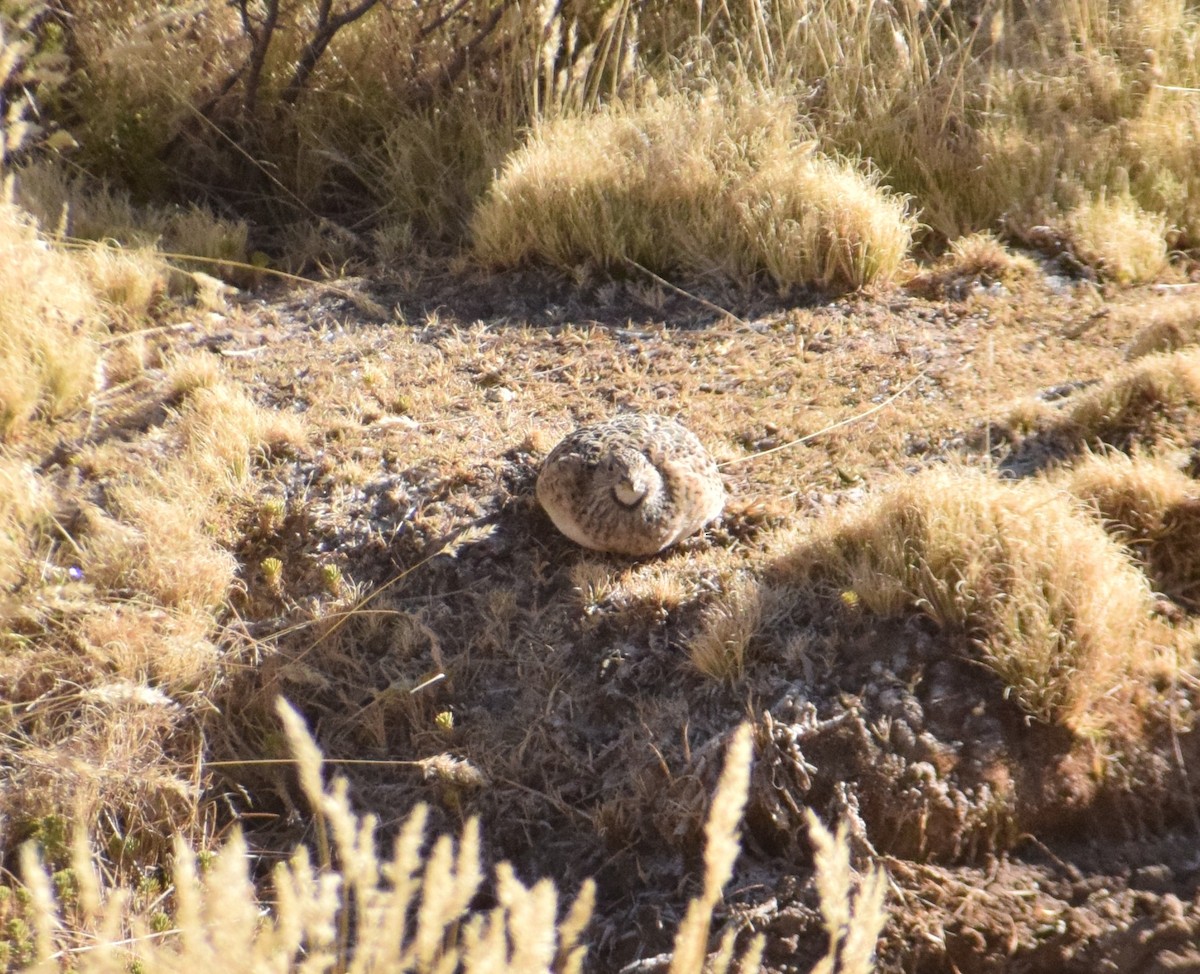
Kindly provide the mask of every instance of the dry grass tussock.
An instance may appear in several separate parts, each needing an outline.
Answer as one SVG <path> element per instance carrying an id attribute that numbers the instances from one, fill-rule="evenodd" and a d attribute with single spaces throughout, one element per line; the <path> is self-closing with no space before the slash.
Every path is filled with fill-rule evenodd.
<path id="1" fill-rule="evenodd" d="M 569 269 L 585 262 L 624 271 L 626 258 L 658 272 L 694 275 L 717 272 L 735 281 L 766 274 L 779 287 L 808 285 L 842 290 L 892 278 L 907 252 L 914 228 L 903 199 L 883 190 L 860 168 L 817 152 L 795 120 L 793 103 L 782 98 L 722 97 L 715 92 L 699 97 L 649 98 L 634 108 L 615 106 L 588 117 L 555 119 L 535 130 L 526 146 L 511 157 L 475 214 L 472 226 L 476 252 L 488 263 L 510 265 L 538 258 Z"/>
<path id="2" fill-rule="evenodd" d="M 1031 285 L 1038 279 L 1039 268 L 1031 258 L 1010 249 L 992 231 L 980 231 L 951 241 L 947 252 L 933 266 L 919 272 L 905 283 L 910 290 L 935 296 L 945 295 L 958 299 L 965 297 L 974 289 L 1001 286 L 1012 292 Z"/>
<path id="3" fill-rule="evenodd" d="M 186 206 L 142 204 L 135 203 L 129 190 L 103 182 L 97 183 L 46 162 L 33 162 L 18 168 L 12 173 L 13 195 L 17 204 L 31 215 L 42 232 L 58 240 L 105 243 L 104 248 L 84 247 L 104 297 L 134 314 L 149 310 L 155 296 L 169 285 L 173 293 L 188 289 L 187 274 L 171 272 L 171 267 L 205 271 L 244 285 L 252 280 L 245 269 L 231 266 L 249 261 L 249 227 L 245 220 L 222 218 L 192 203 Z M 159 254 L 179 255 L 169 264 Z M 143 269 L 145 277 L 139 282 L 135 271 Z M 146 287 L 152 283 L 155 291 L 146 295 Z"/>
<path id="4" fill-rule="evenodd" d="M 54 838 L 70 851 L 71 868 L 50 875 L 32 842 L 21 851 L 25 897 L 0 902 L 9 935 L 1 959 L 32 970 L 69 970 L 95 974 L 136 969 L 174 971 L 218 968 L 231 971 L 312 970 L 578 972 L 586 955 L 584 940 L 594 901 L 594 885 L 589 879 L 559 913 L 559 893 L 548 879 L 526 887 L 506 862 L 495 866 L 494 908 L 471 908 L 484 883 L 478 821 L 468 820 L 457 842 L 446 834 L 428 843 L 425 805 L 412 810 L 397 832 L 389 858 L 379 858 L 376 819 L 353 813 L 345 780 L 323 783 L 323 757 L 297 714 L 281 700 L 279 711 L 301 784 L 316 823 L 315 853 L 303 845 L 274 867 L 265 895 L 247 875 L 248 846 L 237 832 L 219 851 L 201 856 L 182 838 L 176 839 L 169 885 L 151 901 L 130 897 L 96 872 L 84 833 Z M 732 734 L 723 771 L 708 814 L 702 891 L 692 902 L 676 936 L 670 970 L 675 974 L 759 970 L 763 947 L 761 936 L 736 951 L 737 924 L 730 924 L 711 955 L 709 936 L 714 912 L 740 853 L 739 827 L 749 787 L 751 749 L 748 725 Z M 885 876 L 876 869 L 859 878 L 851 867 L 845 829 L 833 834 L 810 815 L 821 909 L 831 938 L 828 954 L 814 971 L 868 974 L 884 919 Z"/>
<path id="5" fill-rule="evenodd" d="M 980 231 L 950 242 L 948 262 L 957 274 L 973 277 L 985 285 L 998 282 L 1011 287 L 1032 279 L 1037 273 L 1037 265 L 1028 257 L 1014 252 L 1006 246 L 990 231 Z"/>
<path id="6" fill-rule="evenodd" d="M 37 413 L 47 417 L 59 416 L 78 406 L 94 386 L 98 352 L 91 339 L 101 324 L 101 311 L 87 278 L 77 262 L 53 250 L 40 239 L 35 228 L 10 200 L 0 200 L 0 443 L 19 433 Z"/>
<path id="7" fill-rule="evenodd" d="M 687 650 L 691 664 L 704 675 L 719 682 L 736 683 L 744 677 L 748 663 L 752 663 L 755 640 L 771 629 L 785 607 L 787 595 L 744 573 L 730 573 L 726 585 L 718 598 L 703 611 L 698 630 L 687 640 Z"/>
<path id="8" fill-rule="evenodd" d="M 1097 269 L 1101 275 L 1120 284 L 1135 284 L 1154 280 L 1161 276 L 1167 267 L 1167 220 L 1159 214 L 1147 213 L 1128 195 L 1112 197 L 1102 193 L 1099 197 L 1081 204 L 1069 212 L 1062 222 L 1068 240 L 1076 256 L 1084 263 Z"/>
<path id="9" fill-rule="evenodd" d="M 1200 408 L 1200 348 L 1186 348 L 1143 358 L 1119 375 L 1081 397 L 1068 414 L 1075 426 L 1095 437 L 1110 442 L 1139 430 L 1146 438 L 1155 431 L 1152 427 L 1155 420 L 1170 419 L 1171 414 L 1192 413 Z"/>
<path id="10" fill-rule="evenodd" d="M 0 598 L 0 685 L 11 704 L 1 751 L 12 770 L 0 795 L 0 812 L 18 837 L 38 828 L 38 822 L 66 814 L 96 824 L 95 840 L 118 844 L 105 850 L 119 870 L 158 856 L 171 830 L 201 827 L 202 797 L 197 756 L 204 743 L 203 723 L 250 646 L 222 629 L 238 580 L 238 565 L 229 549 L 250 493 L 248 474 L 255 455 L 296 435 L 292 426 L 223 385 L 196 389 L 165 422 L 157 447 L 143 443 L 140 456 L 129 456 L 128 447 L 102 443 L 80 452 L 77 462 L 90 482 L 104 485 L 99 497 L 73 492 L 60 476 L 35 473 L 16 459 L 4 463 L 5 479 L 17 488 L 0 508 L 6 558 L 5 589 Z"/>
<path id="11" fill-rule="evenodd" d="M 1062 417 L 1053 424 L 1080 442 L 1110 444 L 1125 450 L 1134 439 L 1147 447 L 1161 440 L 1167 445 L 1200 416 L 1200 348 L 1186 347 L 1176 351 L 1147 355 L 1093 389 L 1087 390 L 1069 402 Z"/>
<path id="12" fill-rule="evenodd" d="M 1138 329 L 1126 346 L 1125 350 L 1126 358 L 1132 361 L 1157 352 L 1175 351 L 1186 345 L 1200 343 L 1200 303 L 1192 296 L 1175 296 L 1154 305 L 1141 305 L 1132 313 L 1126 313 L 1138 324 Z"/>
<path id="13" fill-rule="evenodd" d="M 49 487 L 30 465 L 18 459 L 0 455 L 0 587 L 7 589 L 14 587 L 21 581 L 30 556 L 41 546 L 49 543 L 53 532 L 54 505 L 52 492 Z"/>
<path id="14" fill-rule="evenodd" d="M 1060 476 L 1064 487 L 1093 506 L 1112 535 L 1135 554 L 1145 568 L 1155 588 L 1193 611 L 1200 606 L 1200 483 L 1164 460 L 1136 459 L 1111 451 L 1103 455 L 1091 455 Z"/>
<path id="15" fill-rule="evenodd" d="M 154 313 L 168 290 L 184 294 L 196 290 L 191 274 L 175 272 L 153 247 L 165 243 L 189 248 L 187 252 L 206 259 L 202 266 L 220 271 L 219 259 L 243 259 L 246 245 L 246 225 L 233 226 L 198 210 L 175 214 L 159 228 L 133 214 L 126 199 L 99 237 L 125 236 L 134 246 L 129 248 L 113 242 L 79 242 L 69 247 L 56 246 L 54 221 L 33 219 L 9 180 L 0 203 L 0 442 L 20 433 L 36 415 L 49 420 L 69 414 L 91 392 L 111 381 L 131 380 L 143 367 L 137 336 L 112 343 L 108 354 L 102 354 L 101 344 L 112 334 L 137 330 Z M 171 228 L 180 235 L 171 240 Z"/>
<path id="16" fill-rule="evenodd" d="M 1133 718 L 1129 690 L 1139 675 L 1154 671 L 1170 656 L 1171 636 L 1151 620 L 1153 601 L 1148 582 L 1124 553 L 1066 492 L 1042 482 L 1002 483 L 975 472 L 939 469 L 902 481 L 879 498 L 834 520 L 782 557 L 776 567 L 785 579 L 822 583 L 872 612 L 891 617 L 919 611 L 950 632 L 960 634 L 1029 714 L 1082 734 L 1120 728 Z"/>
<path id="17" fill-rule="evenodd" d="M 1193 7 L 1168 0 L 1132 6 L 1090 2 L 1064 7 L 997 0 L 982 4 L 948 5 L 922 16 L 909 4 L 886 12 L 849 3 L 828 3 L 786 52 L 818 39 L 817 56 L 833 65 L 832 55 L 849 46 L 854 70 L 835 72 L 820 107 L 848 143 L 856 144 L 888 174 L 890 184 L 916 198 L 924 221 L 947 240 L 1001 223 L 1018 237 L 1083 205 L 1080 219 L 1107 195 L 1129 193 L 1122 220 L 1139 230 L 1129 244 L 1138 252 L 1156 251 L 1156 242 L 1147 243 L 1148 225 L 1163 216 L 1175 240 L 1191 247 L 1196 239 L 1195 168 L 1185 164 L 1200 118 L 1192 90 L 1199 80 L 1195 52 L 1200 22 Z M 1112 250 L 1094 255 L 1125 268 L 1122 242 L 1096 228 L 1092 237 L 1112 241 Z"/>
<path id="18" fill-rule="evenodd" d="M 93 582 L 109 590 L 137 592 L 159 604 L 186 610 L 219 610 L 226 604 L 238 565 L 225 545 L 234 540 L 239 501 L 256 459 L 297 444 L 303 439 L 299 425 L 293 418 L 257 407 L 238 388 L 216 379 L 213 385 L 192 385 L 210 380 L 211 363 L 201 358 L 198 372 L 189 360 L 176 365 L 174 387 L 186 393 L 171 423 L 173 450 L 141 470 L 138 478 L 115 483 L 108 491 L 106 510 L 88 509 L 81 539 L 84 570 Z M 111 448 L 103 447 L 83 459 L 101 466 L 121 461 Z"/>

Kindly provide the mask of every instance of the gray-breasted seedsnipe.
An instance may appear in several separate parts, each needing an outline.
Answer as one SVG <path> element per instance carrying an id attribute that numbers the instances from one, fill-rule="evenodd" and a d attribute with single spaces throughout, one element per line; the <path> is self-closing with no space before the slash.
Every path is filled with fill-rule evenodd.
<path id="1" fill-rule="evenodd" d="M 695 532 L 721 514 L 726 494 L 716 465 L 696 436 L 673 420 L 658 415 L 631 413 L 578 429 L 563 439 L 547 457 L 537 480 L 537 498 L 558 529 L 579 544 L 592 549 L 635 556 L 654 554 Z"/>

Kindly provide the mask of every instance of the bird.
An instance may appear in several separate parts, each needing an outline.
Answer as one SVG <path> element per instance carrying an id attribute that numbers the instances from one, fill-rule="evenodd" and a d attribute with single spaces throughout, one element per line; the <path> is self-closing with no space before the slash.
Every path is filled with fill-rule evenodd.
<path id="1" fill-rule="evenodd" d="M 623 413 L 603 422 L 578 428 L 558 443 L 545 459 L 536 482 L 537 499 L 557 528 L 570 539 L 589 549 L 631 556 L 653 555 L 696 532 L 721 514 L 725 500 L 725 489 L 715 462 L 695 435 L 673 419 L 650 413 Z"/>

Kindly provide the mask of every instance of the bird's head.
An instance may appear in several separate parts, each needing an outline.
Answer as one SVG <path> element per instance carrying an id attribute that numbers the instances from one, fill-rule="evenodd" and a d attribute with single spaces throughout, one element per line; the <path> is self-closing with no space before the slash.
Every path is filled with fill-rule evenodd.
<path id="1" fill-rule="evenodd" d="M 600 485 L 609 490 L 617 504 L 627 508 L 635 508 L 662 490 L 662 479 L 658 471 L 642 453 L 630 448 L 616 448 L 599 465 L 597 475 Z"/>

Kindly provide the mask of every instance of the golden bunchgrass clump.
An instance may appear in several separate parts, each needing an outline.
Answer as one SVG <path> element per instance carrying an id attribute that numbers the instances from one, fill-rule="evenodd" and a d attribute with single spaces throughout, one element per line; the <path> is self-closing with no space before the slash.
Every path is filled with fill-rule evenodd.
<path id="1" fill-rule="evenodd" d="M 63 414 L 82 401 L 94 386 L 98 349 L 91 339 L 101 316 L 97 300 L 83 272 L 72 258 L 51 249 L 39 239 L 36 229 L 19 208 L 6 198 L 0 198 L 0 442 L 19 432 L 37 412 L 50 417 Z"/>
<path id="2" fill-rule="evenodd" d="M 1087 388 L 1059 404 L 1050 405 L 1031 396 L 1010 408 L 1006 421 L 1010 429 L 1039 437 L 1047 437 L 1057 450 L 1075 453 L 1085 448 L 1101 449 L 1111 447 L 1126 452 L 1160 453 L 1184 446 L 1193 441 L 1200 430 L 1200 348 L 1186 345 L 1176 350 L 1143 353 L 1100 383 Z M 1147 340 L 1162 341 L 1171 349 L 1170 335 L 1178 333 L 1169 320 L 1164 330 L 1149 325 L 1157 334 Z"/>
<path id="3" fill-rule="evenodd" d="M 1055 423 L 1074 437 L 1085 442 L 1100 441 L 1124 448 L 1131 438 L 1154 440 L 1161 435 L 1169 435 L 1179 422 L 1200 411 L 1200 349 L 1193 347 L 1177 351 L 1152 354 L 1139 359 L 1099 386 L 1082 393 L 1068 405 L 1066 414 Z"/>
<path id="4" fill-rule="evenodd" d="M 698 671 L 719 682 L 736 682 L 744 675 L 748 652 L 752 642 L 762 629 L 765 615 L 770 615 L 770 596 L 768 588 L 755 579 L 739 576 L 731 579 L 726 589 L 703 614 L 699 631 L 687 641 L 689 660 Z"/>
<path id="5" fill-rule="evenodd" d="M 31 466 L 18 460 L 0 456 L 0 593 L 15 586 L 36 559 L 37 550 L 53 523 L 53 496 L 50 487 Z"/>
<path id="6" fill-rule="evenodd" d="M 1012 287 L 1037 277 L 1038 268 L 1035 262 L 1027 256 L 1013 252 L 991 232 L 981 231 L 956 239 L 950 243 L 948 263 L 955 274 L 976 279 L 985 284 L 996 282 Z"/>
<path id="7" fill-rule="evenodd" d="M 594 885 L 586 882 L 577 898 L 558 917 L 558 894 L 549 880 L 525 887 L 506 863 L 496 867 L 495 910 L 471 914 L 469 908 L 483 881 L 478 822 L 469 820 L 458 843 L 444 835 L 426 849 L 426 807 L 417 806 L 400 828 L 388 858 L 378 857 L 375 818 L 353 814 L 344 780 L 326 787 L 322 780 L 322 756 L 294 711 L 282 703 L 280 709 L 301 783 L 315 819 L 317 862 L 306 847 L 299 847 L 272 871 L 269 912 L 246 869 L 250 857 L 245 840 L 237 832 L 202 870 L 196 850 L 180 837 L 174 844 L 171 914 L 157 913 L 104 884 L 80 835 L 75 838 L 72 899 L 62 902 L 32 846 L 23 849 L 22 869 L 29 892 L 30 954 L 48 970 L 69 969 L 90 974 L 113 974 L 131 969 L 179 971 L 191 969 L 241 971 L 320 969 L 430 972 L 457 969 L 524 972 L 580 970 L 585 950 L 579 943 L 594 902 Z M 87 946 L 77 953 L 63 953 L 79 941 Z"/>
<path id="8" fill-rule="evenodd" d="M 63 249 L 43 237 L 26 215 L 6 198 L 0 205 L 0 438 L 11 451 L 0 457 L 0 688 L 11 707 L 0 746 L 0 763 L 12 771 L 0 797 L 0 816 L 10 843 L 47 821 L 73 815 L 93 825 L 115 869 L 154 858 L 172 829 L 199 828 L 198 752 L 204 744 L 198 716 L 212 708 L 215 690 L 243 649 L 218 626 L 236 578 L 237 563 L 229 550 L 255 462 L 300 439 L 298 420 L 259 407 L 223 378 L 213 359 L 183 360 L 161 384 L 160 418 L 131 446 L 118 398 L 93 396 L 114 372 L 113 350 L 101 351 L 112 330 L 142 328 L 163 280 L 162 265 L 150 255 L 96 245 Z M 38 466 L 38 446 L 90 399 L 94 411 L 84 436 L 78 423 L 67 426 L 71 460 Z M 142 368 L 136 354 L 115 370 L 130 379 Z"/>
<path id="9" fill-rule="evenodd" d="M 1125 349 L 1126 358 L 1132 361 L 1159 352 L 1168 352 L 1177 350 L 1200 339 L 1200 302 L 1194 294 L 1184 293 L 1162 297 L 1153 303 L 1144 301 L 1126 313 L 1126 317 L 1134 318 L 1140 327 Z"/>
<path id="10" fill-rule="evenodd" d="M 981 231 L 957 238 L 950 243 L 947 253 L 930 269 L 918 273 L 908 283 L 909 289 L 934 296 L 949 294 L 959 298 L 971 287 L 988 287 L 999 284 L 1011 290 L 1018 290 L 1038 278 L 1038 266 L 1030 257 L 1012 251 L 991 231 Z"/>
<path id="11" fill-rule="evenodd" d="M 91 246 L 79 252 L 78 258 L 98 298 L 102 301 L 109 320 L 109 327 L 114 330 L 141 325 L 167 290 L 169 267 L 151 248 L 128 249 L 114 246 Z"/>
<path id="12" fill-rule="evenodd" d="M 239 489 L 246 483 L 255 456 L 300 443 L 302 435 L 297 419 L 256 406 L 242 391 L 222 381 L 206 359 L 178 362 L 172 382 L 184 397 L 174 423 L 175 449 L 157 469 L 144 470 L 138 479 L 111 487 L 108 512 L 93 511 L 83 544 L 87 577 L 107 588 L 145 593 L 161 604 L 188 610 L 215 610 L 224 603 L 238 566 L 223 544 L 222 505 L 237 498 Z"/>
<path id="13" fill-rule="evenodd" d="M 766 273 L 778 286 L 807 285 L 843 290 L 891 278 L 908 251 L 915 225 L 903 198 L 886 192 L 861 168 L 818 152 L 796 120 L 794 102 L 781 97 L 726 98 L 711 95 L 650 98 L 636 107 L 611 106 L 586 117 L 559 117 L 536 128 L 525 147 L 512 155 L 475 212 L 472 228 L 476 251 L 486 262 L 501 266 L 539 259 L 569 269 L 588 262 L 624 270 L 626 259 L 663 273 L 703 274 L 717 272 L 739 283 Z"/>
<path id="14" fill-rule="evenodd" d="M 1040 481 L 1006 483 L 967 470 L 938 469 L 904 480 L 878 498 L 831 521 L 817 535 L 784 554 L 777 566 L 788 579 L 823 580 L 871 612 L 889 616 L 921 611 L 950 633 L 959 633 L 1007 686 L 1009 694 L 1031 715 L 1083 734 L 1119 725 L 1130 676 L 1154 668 L 1159 658 L 1150 586 L 1119 545 L 1066 492 Z"/>
<path id="15" fill-rule="evenodd" d="M 1075 254 L 1081 261 L 1097 270 L 1102 276 L 1119 284 L 1136 284 L 1156 280 L 1168 266 L 1167 221 L 1162 215 L 1145 211 L 1128 195 L 1109 197 L 1103 194 L 1096 198 L 1080 204 L 1067 214 L 1061 224 Z"/>
<path id="16" fill-rule="evenodd" d="M 214 610 L 222 604 L 235 577 L 236 561 L 206 530 L 200 514 L 206 500 L 193 494 L 190 499 L 169 496 L 169 487 L 186 490 L 189 486 L 181 476 L 160 482 L 152 493 L 145 482 L 114 488 L 110 498 L 112 516 L 97 511 L 89 520 L 82 543 L 84 572 L 92 582 L 108 590 L 137 592 L 160 604 L 186 610 Z"/>
<path id="17" fill-rule="evenodd" d="M 1062 475 L 1062 483 L 1070 491 L 1094 507 L 1113 536 L 1132 550 L 1142 560 L 1155 588 L 1192 608 L 1200 607 L 1200 483 L 1163 461 L 1134 458 L 1116 452 L 1100 456 L 1090 456 Z"/>

